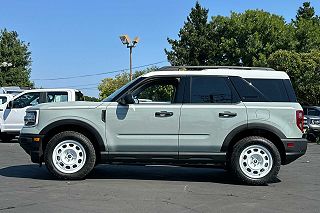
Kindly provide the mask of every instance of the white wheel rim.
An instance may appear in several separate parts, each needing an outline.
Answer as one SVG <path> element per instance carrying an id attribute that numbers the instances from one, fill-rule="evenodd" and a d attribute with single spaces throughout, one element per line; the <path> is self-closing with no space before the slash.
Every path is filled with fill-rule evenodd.
<path id="1" fill-rule="evenodd" d="M 240 167 L 243 173 L 247 176 L 251 178 L 261 178 L 265 176 L 269 173 L 272 168 L 273 164 L 273 161 L 272 156 L 269 150 L 263 146 L 259 145 L 253 145 L 244 149 L 241 153 L 239 161 Z"/>
<path id="2" fill-rule="evenodd" d="M 71 174 L 69 173 L 74 173 L 78 171 L 84 166 L 86 159 L 86 153 L 84 148 L 79 142 L 72 140 L 67 140 L 60 142 L 55 148 L 52 157 L 54 167 L 57 169 L 61 172 Z"/>

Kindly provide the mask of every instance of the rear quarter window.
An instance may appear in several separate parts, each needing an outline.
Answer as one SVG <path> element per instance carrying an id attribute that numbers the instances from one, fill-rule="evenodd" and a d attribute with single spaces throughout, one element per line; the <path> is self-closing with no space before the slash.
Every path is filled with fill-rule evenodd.
<path id="1" fill-rule="evenodd" d="M 274 102 L 290 102 L 289 97 L 283 81 L 282 79 L 245 79 L 250 83 L 262 93 L 269 101 Z"/>

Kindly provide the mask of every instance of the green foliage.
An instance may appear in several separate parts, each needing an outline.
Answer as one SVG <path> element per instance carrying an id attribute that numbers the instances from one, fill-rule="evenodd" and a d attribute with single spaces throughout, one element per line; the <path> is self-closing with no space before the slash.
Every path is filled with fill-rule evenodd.
<path id="1" fill-rule="evenodd" d="M 93 97 L 89 96 L 85 96 L 85 94 L 83 97 L 84 101 L 95 102 L 100 102 L 100 99 Z"/>
<path id="2" fill-rule="evenodd" d="M 320 105 L 320 83 L 320 51 L 313 51 L 309 53 L 297 53 L 293 51 L 289 51 L 279 50 L 274 53 L 270 56 L 268 60 L 268 64 L 273 68 L 277 70 L 281 70 L 286 71 L 291 78 L 292 83 L 300 102 L 304 102 L 317 105 Z"/>
<path id="3" fill-rule="evenodd" d="M 293 49 L 294 45 L 293 41 L 292 28 L 288 27 L 283 17 L 271 14 L 262 10 L 248 10 L 243 13 L 231 13 L 230 17 L 216 16 L 212 17 L 210 22 L 207 24 L 207 18 L 208 11 L 200 6 L 197 1 L 195 8 L 193 8 L 184 25 L 180 30 L 179 35 L 179 40 L 169 39 L 167 40 L 172 47 L 171 51 L 165 50 L 168 59 L 172 65 L 241 65 L 250 66 L 265 65 L 267 57 L 276 50 L 281 49 Z"/>
<path id="4" fill-rule="evenodd" d="M 302 19 L 306 20 L 310 20 L 314 18 L 315 14 L 315 11 L 313 7 L 312 8 L 310 2 L 304 2 L 302 7 L 299 7 L 298 12 L 297 10 L 296 20 L 300 20 Z"/>
<path id="5" fill-rule="evenodd" d="M 312 104 L 320 105 L 320 80 L 319 76 L 320 64 L 320 18 L 315 13 L 314 9 L 309 2 L 305 2 L 297 11 L 296 19 L 291 21 L 291 23 L 286 23 L 283 17 L 261 10 L 248 10 L 242 13 L 231 12 L 230 16 L 214 16 L 208 22 L 208 10 L 204 8 L 197 2 L 180 31 L 177 40 L 168 38 L 168 41 L 171 46 L 171 50 L 164 49 L 168 59 L 172 65 L 209 65 L 264 66 L 286 71 L 290 76 L 298 97 Z"/>
<path id="6" fill-rule="evenodd" d="M 209 52 L 210 45 L 208 42 L 208 29 L 209 25 L 207 23 L 208 14 L 208 10 L 202 8 L 197 1 L 195 8 L 192 8 L 190 15 L 187 18 L 187 20 L 184 25 L 180 30 L 179 35 L 180 40 L 167 39 L 172 46 L 172 52 L 165 49 L 168 59 L 172 65 L 204 65 L 210 57 L 206 54 Z"/>
<path id="7" fill-rule="evenodd" d="M 22 41 L 18 38 L 18 33 L 14 31 L 8 31 L 5 29 L 0 31 L 0 64 L 3 62 L 11 63 L 13 65 L 9 67 L 0 67 L 0 86 L 12 86 L 29 87 L 33 87 L 33 83 L 30 81 L 31 63 L 31 53 L 28 49 L 30 44 Z"/>
<path id="8" fill-rule="evenodd" d="M 130 77 L 129 73 L 125 72 L 119 74 L 114 77 L 107 78 L 103 79 L 98 88 L 100 92 L 99 97 L 100 95 L 100 99 L 103 99 L 107 97 L 113 93 L 115 91 L 130 81 Z M 137 71 L 133 73 L 133 79 L 134 79 L 144 74 L 157 69 L 157 67 L 153 67 L 143 70 Z"/>

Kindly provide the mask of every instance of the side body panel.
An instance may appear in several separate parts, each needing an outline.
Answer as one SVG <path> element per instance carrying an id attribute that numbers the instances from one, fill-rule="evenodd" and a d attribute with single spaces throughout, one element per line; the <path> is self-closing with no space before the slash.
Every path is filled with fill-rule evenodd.
<path id="1" fill-rule="evenodd" d="M 282 132 L 286 138 L 302 138 L 302 134 L 303 134 L 296 124 L 296 110 L 303 110 L 299 103 L 287 102 L 244 102 L 247 108 L 248 116 L 248 125 L 255 123 L 266 124 L 274 127 Z"/>

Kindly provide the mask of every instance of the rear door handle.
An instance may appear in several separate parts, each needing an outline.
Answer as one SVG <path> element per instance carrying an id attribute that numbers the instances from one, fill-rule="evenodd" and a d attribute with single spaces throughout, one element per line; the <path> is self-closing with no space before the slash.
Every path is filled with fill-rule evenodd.
<path id="1" fill-rule="evenodd" d="M 159 112 L 155 112 L 155 117 L 171 117 L 173 114 L 173 112 L 161 111 Z"/>
<path id="2" fill-rule="evenodd" d="M 233 113 L 228 111 L 224 111 L 226 112 L 219 113 L 219 117 L 226 118 L 233 117 L 237 116 L 237 113 Z"/>

